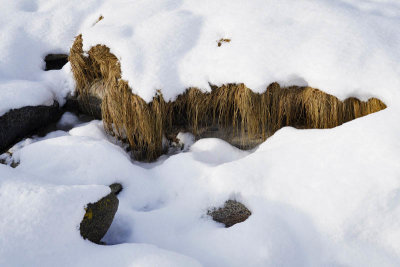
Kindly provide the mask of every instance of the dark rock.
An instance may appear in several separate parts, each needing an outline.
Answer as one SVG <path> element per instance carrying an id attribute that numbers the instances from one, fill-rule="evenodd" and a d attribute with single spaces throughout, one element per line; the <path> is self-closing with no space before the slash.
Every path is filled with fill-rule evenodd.
<path id="1" fill-rule="evenodd" d="M 104 96 L 105 92 L 105 87 L 103 83 L 99 82 L 91 85 L 87 92 L 84 96 L 80 95 L 74 96 L 68 94 L 66 104 L 64 107 L 69 111 L 77 113 L 82 113 L 100 120 L 102 119 L 102 100 Z"/>
<path id="2" fill-rule="evenodd" d="M 122 190 L 123 189 L 122 185 L 118 183 L 115 183 L 113 184 L 110 185 L 111 191 L 111 193 L 115 194 L 113 195 L 118 195 Z"/>
<path id="3" fill-rule="evenodd" d="M 96 97 L 92 96 L 87 96 L 85 102 L 82 101 L 81 97 L 72 96 L 68 96 L 65 104 L 64 107 L 65 110 L 78 114 L 84 114 L 91 117 L 95 119 L 101 120 L 102 118 L 101 106 L 102 100 Z"/>
<path id="4" fill-rule="evenodd" d="M 101 110 L 102 103 L 102 99 L 99 98 L 95 96 L 86 96 L 84 101 L 81 97 L 76 98 L 78 99 L 79 109 L 80 112 L 88 115 L 100 120 L 102 119 L 102 108 Z"/>
<path id="5" fill-rule="evenodd" d="M 52 106 L 29 106 L 18 109 L 11 110 L 2 116 L 0 118 L 0 153 L 3 152 L 15 143 L 19 141 L 23 138 L 30 135 L 34 134 L 36 130 L 37 130 L 59 120 L 62 114 L 62 112 L 59 106 L 58 102 L 55 101 Z"/>
<path id="6" fill-rule="evenodd" d="M 86 208 L 86 212 L 82 221 L 80 225 L 80 231 L 81 235 L 84 239 L 88 239 L 93 242 L 98 244 L 102 244 L 101 240 L 107 232 L 111 225 L 118 208 L 119 202 L 118 198 L 116 196 L 122 189 L 122 185 L 118 184 L 112 184 L 110 187 L 112 192 L 95 203 L 89 203 Z"/>
<path id="7" fill-rule="evenodd" d="M 46 67 L 45 69 L 46 71 L 51 70 L 57 70 L 62 69 L 62 68 L 68 61 L 68 55 L 64 54 L 50 54 L 46 56 L 44 60 L 46 63 Z"/>
<path id="8" fill-rule="evenodd" d="M 79 109 L 79 104 L 76 96 L 74 96 L 70 94 L 68 94 L 66 98 L 66 102 L 63 107 L 65 110 L 73 113 L 76 114 L 82 113 Z"/>
<path id="9" fill-rule="evenodd" d="M 241 203 L 234 200 L 230 200 L 226 201 L 223 207 L 218 209 L 214 208 L 214 209 L 208 211 L 208 215 L 212 217 L 214 221 L 219 222 L 225 224 L 226 229 L 227 228 L 233 226 L 234 224 L 242 222 L 246 220 L 251 214 L 250 210 L 249 210 Z"/>

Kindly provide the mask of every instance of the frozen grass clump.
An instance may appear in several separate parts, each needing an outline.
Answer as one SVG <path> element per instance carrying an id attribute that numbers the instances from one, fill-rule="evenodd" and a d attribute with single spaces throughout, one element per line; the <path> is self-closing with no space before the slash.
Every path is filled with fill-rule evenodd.
<path id="1" fill-rule="evenodd" d="M 163 137 L 176 134 L 181 130 L 189 130 L 196 135 L 205 127 L 215 125 L 221 128 L 232 128 L 235 134 L 238 135 L 244 148 L 249 138 L 257 137 L 262 141 L 284 126 L 290 126 L 307 129 L 314 128 L 322 129 L 335 127 L 349 121 L 385 109 L 386 105 L 377 98 L 371 98 L 367 101 L 361 101 L 356 98 L 349 98 L 343 101 L 333 96 L 314 88 L 294 86 L 282 88 L 278 83 L 271 83 L 264 93 L 255 93 L 244 84 L 227 84 L 220 86 L 212 86 L 211 92 L 205 92 L 197 88 L 189 88 L 173 101 L 165 101 L 160 90 L 154 97 L 152 101 L 148 103 L 138 95 L 134 94 L 126 81 L 122 79 L 120 64 L 116 56 L 110 52 L 109 48 L 103 45 L 98 45 L 91 48 L 85 57 L 82 45 L 82 35 L 78 35 L 71 49 L 70 60 L 77 87 L 76 89 L 84 104 L 92 94 L 102 95 L 102 116 L 106 130 L 113 135 L 128 142 L 136 158 L 140 160 L 153 161 L 163 153 Z"/>

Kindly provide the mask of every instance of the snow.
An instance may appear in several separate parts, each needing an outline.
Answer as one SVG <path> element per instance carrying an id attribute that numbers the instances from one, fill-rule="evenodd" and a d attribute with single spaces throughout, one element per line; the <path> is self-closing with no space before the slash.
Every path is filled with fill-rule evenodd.
<path id="1" fill-rule="evenodd" d="M 26 106 L 34 106 L 43 104 L 52 105 L 53 103 L 53 94 L 39 83 L 32 82 L 26 81 L 8 81 L 0 84 L 1 97 L 0 100 L 0 115 L 2 115 L 10 110 L 10 109 L 19 108 Z M 43 102 L 44 98 L 47 101 Z"/>
<path id="2" fill-rule="evenodd" d="M 77 229 L 78 223 L 84 214 L 83 208 L 86 203 L 95 201 L 111 191 L 107 186 L 59 186 L 42 184 L 38 185 L 33 183 L 20 181 L 26 174 L 12 170 L 0 165 L 3 180 L 9 178 L 1 183 L 0 192 L 1 199 L 0 212 L 3 216 L 0 220 L 0 233 L 2 237 L 0 241 L 0 265 L 6 266 L 112 266 L 199 266 L 196 262 L 178 254 L 160 249 L 150 245 L 128 244 L 106 248 L 94 245 L 80 237 Z"/>
<path id="3" fill-rule="evenodd" d="M 197 261 L 204 266 L 327 266 L 398 266 L 400 262 L 399 230 L 400 212 L 400 146 L 397 140 L 400 130 L 396 123 L 398 109 L 388 109 L 328 130 L 298 130 L 289 127 L 283 128 L 254 151 L 241 151 L 218 139 L 202 139 L 194 143 L 188 151 L 170 156 L 161 163 L 149 168 L 137 163 L 133 164 L 123 149 L 112 143 L 106 135 L 101 135 L 101 122 L 97 121 L 78 125 L 63 136 L 49 136 L 14 151 L 13 158 L 21 163 L 16 169 L 0 165 L 1 179 L 1 209 L 0 230 L 5 243 L 0 248 L 1 259 L 8 265 L 15 266 L 33 262 L 33 265 L 50 266 L 55 262 L 76 265 L 106 266 L 112 263 L 116 266 L 153 266 L 157 264 L 195 266 Z M 120 182 L 124 188 L 118 197 L 120 205 L 112 226 L 103 241 L 112 246 L 97 246 L 80 238 L 78 228 L 85 204 L 95 201 L 110 192 L 105 185 Z M 221 206 L 228 198 L 243 202 L 253 214 L 244 222 L 227 229 L 206 215 L 209 208 Z M 18 253 L 27 250 L 31 252 L 15 258 Z M 73 259 L 68 255 L 78 255 Z"/>
<path id="4" fill-rule="evenodd" d="M 92 138 L 99 139 L 107 139 L 108 137 L 104 130 L 103 124 L 102 121 L 91 121 L 91 122 L 80 125 L 79 126 L 74 128 L 69 131 L 69 134 L 73 136 L 88 136 Z M 111 138 L 110 136 L 110 140 L 112 140 Z"/>
<path id="5" fill-rule="evenodd" d="M 236 148 L 232 146 L 228 143 L 222 140 L 215 138 L 206 138 L 200 140 L 190 147 L 190 151 L 193 152 L 193 157 L 197 160 L 206 163 L 218 165 L 224 163 L 230 162 L 244 157 L 250 153 Z"/>
<path id="6" fill-rule="evenodd" d="M 60 119 L 57 124 L 57 128 L 64 129 L 72 128 L 80 123 L 79 117 L 70 112 L 65 112 Z"/>
<path id="7" fill-rule="evenodd" d="M 192 134 L 188 132 L 179 132 L 176 137 L 179 141 L 179 145 L 181 146 L 184 151 L 188 151 L 191 146 L 192 146 L 195 141 L 195 136 Z"/>
<path id="8" fill-rule="evenodd" d="M 75 36 L 79 33 L 79 27 L 86 16 L 95 11 L 100 1 L 96 0 L 81 1 L 73 0 L 68 2 L 57 0 L 0 0 L 0 99 L 0 116 L 12 108 L 19 108 L 24 106 L 51 105 L 55 99 L 63 106 L 65 96 L 75 88 L 69 64 L 60 71 L 44 71 L 45 66 L 44 57 L 51 53 L 68 53 Z"/>
<path id="9" fill-rule="evenodd" d="M 44 73 L 44 56 L 49 53 L 67 53 L 76 35 L 82 32 L 85 50 L 97 44 L 106 44 L 120 60 L 123 79 L 128 81 L 133 91 L 149 102 L 159 88 L 167 100 L 173 99 L 187 88 L 194 86 L 206 91 L 210 89 L 209 83 L 219 85 L 226 83 L 244 83 L 256 92 L 263 92 L 268 84 L 277 81 L 283 85 L 308 85 L 321 89 L 342 99 L 353 96 L 365 99 L 374 96 L 379 97 L 388 104 L 397 96 L 400 85 L 399 50 L 400 34 L 397 29 L 400 17 L 400 7 L 398 1 L 334 0 L 309 1 L 271 0 L 244 1 L 240 0 L 200 1 L 192 0 L 116 1 L 90 0 L 83 2 L 76 0 L 65 2 L 58 0 L 13 1 L 1 0 L 0 37 L 2 41 L 0 45 L 0 105 L 4 114 L 8 109 L 29 105 L 48 104 L 54 99 L 63 104 L 63 98 L 75 88 L 71 79 L 70 66 L 65 66 L 65 72 L 53 71 Z M 218 47 L 217 43 L 221 38 L 231 39 Z M 10 91 L 19 96 L 10 101 L 6 95 L 10 95 Z M 28 90 L 39 92 L 34 96 L 27 94 Z M 58 75 L 57 79 L 46 78 L 54 73 Z M 19 88 L 10 85 L 10 81 Z"/>
<path id="10" fill-rule="evenodd" d="M 128 81 L 134 93 L 138 94 L 147 101 L 151 101 L 157 89 L 161 90 L 167 100 L 173 99 L 187 88 L 193 86 L 210 91 L 209 83 L 219 85 L 229 82 L 244 83 L 256 92 L 263 92 L 270 83 L 277 81 L 284 85 L 309 85 L 335 95 L 341 99 L 351 96 L 355 96 L 365 99 L 372 96 L 378 96 L 391 105 L 392 96 L 398 96 L 397 90 L 400 86 L 399 52 L 400 34 L 398 30 L 400 15 L 400 8 L 397 1 L 378 1 L 352 0 L 342 1 L 336 0 L 306 1 L 275 0 L 267 1 L 260 0 L 248 1 L 237 0 L 205 1 L 188 0 L 184 1 L 107 1 L 98 9 L 98 13 L 88 18 L 82 26 L 82 30 L 85 50 L 97 44 L 106 44 L 120 60 L 123 78 Z M 217 42 L 222 38 L 232 40 L 218 47 Z M 93 25 L 100 13 L 104 19 Z"/>
<path id="11" fill-rule="evenodd" d="M 165 97 L 172 99 L 190 85 L 209 90 L 208 83 L 243 82 L 259 93 L 272 81 L 316 87 L 340 97 L 357 96 L 365 99 L 373 95 L 385 101 L 389 108 L 331 129 L 321 130 L 300 130 L 284 127 L 253 151 L 242 151 L 219 139 L 202 139 L 195 142 L 192 135 L 182 132 L 178 137 L 183 148 L 181 152 L 166 156 L 153 164 L 134 162 L 114 139 L 106 134 L 101 121 L 86 122 L 67 112 L 57 124 L 57 129 L 43 137 L 34 136 L 21 141 L 0 158 L 20 163 L 15 169 L 0 163 L 0 266 L 348 266 L 400 266 L 400 127 L 398 121 L 400 110 L 399 35 L 400 3 L 393 0 L 335 0 L 205 1 L 185 0 L 121 1 L 0 0 L 0 116 L 10 109 L 31 105 L 50 105 L 56 99 L 62 104 L 74 85 L 68 63 L 62 70 L 43 72 L 43 57 L 48 53 L 67 52 L 75 36 L 82 32 L 85 48 L 101 43 L 108 45 L 121 61 L 123 76 L 145 100 L 150 100 L 156 89 L 162 89 Z M 108 245 L 97 245 L 81 238 L 79 228 L 87 204 L 98 200 L 110 192 L 108 185 L 119 182 L 125 187 L 118 196 L 120 204 L 111 228 L 103 239 Z M 227 199 L 236 199 L 248 207 L 252 214 L 246 221 L 226 229 L 206 215 L 209 208 L 220 207 Z M 232 39 L 218 47 L 217 41 L 222 38 Z M 101 14 L 104 19 L 94 24 Z"/>

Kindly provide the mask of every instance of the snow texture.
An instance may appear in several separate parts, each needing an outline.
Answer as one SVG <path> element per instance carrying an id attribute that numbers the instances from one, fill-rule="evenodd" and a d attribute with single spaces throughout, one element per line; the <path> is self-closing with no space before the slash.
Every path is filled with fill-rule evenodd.
<path id="1" fill-rule="evenodd" d="M 297 130 L 289 127 L 283 128 L 253 152 L 241 151 L 218 139 L 202 139 L 193 144 L 188 151 L 171 156 L 150 168 L 144 164 L 133 163 L 123 150 L 109 141 L 98 121 L 78 126 L 67 133 L 55 135 L 21 146 L 14 151 L 13 158 L 21 164 L 15 169 L 0 165 L 0 235 L 0 262 L 8 266 L 32 265 L 37 266 L 67 265 L 88 266 L 153 266 L 158 264 L 162 266 L 253 266 L 398 266 L 400 262 L 399 230 L 400 212 L 400 146 L 398 140 L 400 129 L 397 123 L 398 110 L 388 109 L 329 130 Z M 103 241 L 113 246 L 97 246 L 80 238 L 78 227 L 84 213 L 85 204 L 95 201 L 110 192 L 106 185 L 120 182 L 125 189 L 119 195 L 120 205 L 112 226 Z M 253 212 L 247 221 L 226 229 L 206 215 L 209 208 L 221 206 L 227 199 L 235 199 L 245 204 Z"/>
<path id="2" fill-rule="evenodd" d="M 106 44 L 120 60 L 123 78 L 128 81 L 134 93 L 138 94 L 147 101 L 151 101 L 157 89 L 161 89 L 164 96 L 168 100 L 173 99 L 187 88 L 194 86 L 204 90 L 210 90 L 209 83 L 219 85 L 226 83 L 244 83 L 256 92 L 263 92 L 269 84 L 276 81 L 284 85 L 309 85 L 335 95 L 342 99 L 353 95 L 363 99 L 377 95 L 390 104 L 393 96 L 398 94 L 400 83 L 399 53 L 400 35 L 398 29 L 400 14 L 400 4 L 396 1 L 373 1 L 359 0 L 355 1 L 321 0 L 317 1 L 303 0 L 255 0 L 251 1 L 235 0 L 206 1 L 190 0 L 181 1 L 171 0 L 155 0 L 153 1 L 105 1 L 98 11 L 85 21 L 82 28 L 85 50 L 97 44 Z M 217 46 L 220 38 L 232 40 Z M 100 14 L 105 18 L 94 24 Z"/>
<path id="3" fill-rule="evenodd" d="M 398 30 L 400 15 L 400 4 L 394 0 L 298 0 L 256 0 L 250 1 L 236 0 L 204 1 L 190 0 L 116 1 L 94 0 L 81 1 L 41 0 L 16 0 L 12 1 L 0 0 L 0 40 L 0 115 L 10 109 L 29 105 L 48 104 L 54 99 L 63 104 L 63 98 L 74 88 L 69 65 L 62 71 L 44 72 L 44 56 L 49 53 L 67 53 L 76 35 L 83 33 L 85 50 L 97 44 L 106 44 L 120 60 L 123 79 L 128 81 L 133 91 L 149 102 L 159 88 L 167 100 L 172 100 L 187 88 L 194 86 L 206 91 L 210 89 L 209 83 L 219 85 L 226 83 L 244 83 L 256 92 L 263 92 L 268 84 L 276 81 L 284 85 L 309 85 L 335 95 L 341 99 L 352 96 L 364 99 L 375 96 L 390 104 L 394 97 L 398 97 L 400 84 L 399 50 L 400 34 Z M 221 39 L 231 39 L 219 47 L 217 42 Z"/>

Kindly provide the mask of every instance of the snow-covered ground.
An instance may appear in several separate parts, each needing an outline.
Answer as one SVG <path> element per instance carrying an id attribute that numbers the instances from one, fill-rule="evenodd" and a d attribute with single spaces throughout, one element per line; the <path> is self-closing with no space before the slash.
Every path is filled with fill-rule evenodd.
<path id="1" fill-rule="evenodd" d="M 111 142 L 105 134 L 99 120 L 77 126 L 68 132 L 61 131 L 37 142 L 29 142 L 14 152 L 13 158 L 21 163 L 15 170 L 0 164 L 0 215 L 0 265 L 13 266 L 51 266 L 56 262 L 58 266 L 154 266 L 158 264 L 162 266 L 196 266 L 196 260 L 205 266 L 399 266 L 400 259 L 400 144 L 397 140 L 400 132 L 393 110 L 389 109 L 351 122 L 331 130 L 299 130 L 284 128 L 251 153 L 238 150 L 218 139 L 203 139 L 193 144 L 189 151 L 168 157 L 160 164 L 145 164 L 133 163 L 122 149 Z M 107 185 L 121 182 L 125 189 L 119 194 L 120 206 L 110 230 L 103 240 L 112 246 L 99 246 L 83 240 L 79 234 L 78 227 L 84 213 L 84 204 L 97 200 L 109 192 Z M 226 229 L 206 215 L 208 208 L 221 205 L 228 198 L 240 199 L 252 212 L 249 220 Z M 181 255 L 192 257 L 192 261 Z"/>
<path id="2" fill-rule="evenodd" d="M 48 53 L 67 52 L 77 34 L 82 33 L 86 49 L 98 43 L 108 44 L 121 61 L 123 76 L 144 99 L 149 100 L 156 89 L 162 89 L 166 98 L 173 98 L 190 85 L 208 90 L 208 83 L 243 82 L 256 91 L 263 91 L 269 82 L 314 86 L 339 97 L 356 96 L 364 99 L 375 95 L 388 105 L 387 109 L 328 130 L 298 130 L 288 127 L 282 129 L 253 151 L 241 151 L 218 139 L 202 139 L 188 147 L 192 141 L 189 135 L 181 135 L 186 143 L 185 152 L 164 157 L 154 164 L 136 163 L 104 133 L 101 120 L 82 124 L 71 114 L 64 115 L 59 124 L 61 129 L 43 138 L 28 139 L 14 146 L 13 159 L 21 163 L 16 169 L 0 164 L 0 266 L 393 266 L 400 266 L 400 31 L 400 3 L 396 0 L 272 0 L 268 1 L 124 0 L 113 1 L 91 0 L 0 0 L 0 116 L 10 109 L 28 105 L 51 104 L 53 99 L 63 102 L 63 97 L 74 88 L 68 64 L 60 71 L 44 72 L 43 57 Z M 104 240 L 109 246 L 96 245 L 80 237 L 79 226 L 87 203 L 94 202 L 110 192 L 108 185 L 120 182 L 125 189 L 119 194 L 120 205 L 113 223 Z M 206 215 L 209 208 L 222 205 L 229 197 L 241 201 L 253 212 L 249 219 L 226 229 Z M 216 44 L 222 38 L 230 38 L 230 43 Z M 101 14 L 104 19 L 94 24 Z"/>
<path id="3" fill-rule="evenodd" d="M 127 80 L 135 92 L 147 101 L 151 101 L 157 89 L 161 89 L 166 99 L 172 99 L 187 88 L 193 86 L 210 91 L 209 83 L 220 85 L 227 82 L 245 83 L 248 87 L 258 92 L 263 92 L 270 83 L 277 81 L 284 85 L 310 85 L 342 98 L 357 96 L 364 98 L 371 96 L 380 96 L 385 101 L 390 101 L 394 91 L 400 87 L 399 72 L 400 53 L 397 51 L 400 44 L 400 34 L 398 30 L 400 15 L 400 5 L 397 0 L 387 1 L 356 1 L 320 0 L 316 1 L 304 0 L 253 0 L 249 1 L 239 0 L 187 0 L 183 1 L 169 0 L 154 0 L 150 1 L 106 1 L 99 10 L 82 25 L 84 45 L 87 51 L 92 45 L 105 44 L 120 58 L 123 78 Z M 221 38 L 230 39 L 229 43 L 216 44 Z M 101 13 L 104 19 L 92 26 Z M 363 6 L 366 2 L 370 3 L 370 8 Z M 376 14 L 370 10 L 375 6 Z M 390 12 L 390 16 L 384 16 L 385 12 Z"/>
<path id="4" fill-rule="evenodd" d="M 147 101 L 151 100 L 157 89 L 161 89 L 166 99 L 172 99 L 189 87 L 194 86 L 209 91 L 209 83 L 218 85 L 229 82 L 243 83 L 257 92 L 265 91 L 267 84 L 277 81 L 284 85 L 309 85 L 323 90 L 340 98 L 355 96 L 364 99 L 375 95 L 390 105 L 399 88 L 400 34 L 398 28 L 400 17 L 400 3 L 396 0 L 268 0 L 218 0 L 159 0 L 111 1 L 99 0 L 71 1 L 51 0 L 0 0 L 0 91 L 25 96 L 26 91 L 40 84 L 46 92 L 28 98 L 32 105 L 49 102 L 51 93 L 62 102 L 62 97 L 73 88 L 68 74 L 58 75 L 43 72 L 44 66 L 43 57 L 49 53 L 68 52 L 75 36 L 82 32 L 85 49 L 97 44 L 106 44 L 120 60 L 123 78 L 129 82 L 133 90 Z M 12 100 L 0 98 L 0 111 L 13 106 L 23 106 L 25 102 L 19 103 L 23 97 L 16 97 Z M 218 41 L 222 38 L 231 40 L 218 47 Z M 21 89 L 11 90 L 10 81 Z"/>

